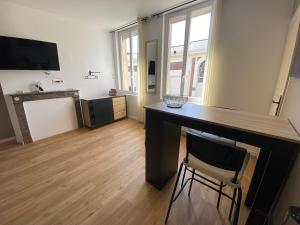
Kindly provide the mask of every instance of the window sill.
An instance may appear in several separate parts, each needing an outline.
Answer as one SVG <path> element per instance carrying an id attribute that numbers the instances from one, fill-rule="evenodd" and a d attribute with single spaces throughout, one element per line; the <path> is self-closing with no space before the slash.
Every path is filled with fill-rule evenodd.
<path id="1" fill-rule="evenodd" d="M 200 97 L 188 97 L 188 102 L 191 103 L 202 105 L 202 98 Z"/>
<path id="2" fill-rule="evenodd" d="M 136 92 L 132 92 L 128 91 L 118 90 L 119 93 L 123 95 L 136 96 L 137 96 L 137 93 Z"/>

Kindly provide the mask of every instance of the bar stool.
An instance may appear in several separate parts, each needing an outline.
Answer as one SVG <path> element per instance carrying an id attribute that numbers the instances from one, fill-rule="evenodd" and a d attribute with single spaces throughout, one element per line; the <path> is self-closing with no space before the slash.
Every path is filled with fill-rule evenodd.
<path id="1" fill-rule="evenodd" d="M 186 146 L 187 150 L 186 157 L 180 165 L 179 171 L 175 183 L 168 209 L 165 221 L 165 225 L 167 223 L 172 206 L 187 184 L 190 183 L 189 186 L 188 196 L 190 196 L 193 181 L 196 181 L 206 186 L 219 193 L 217 204 L 218 210 L 220 204 L 221 196 L 224 196 L 232 200 L 228 219 L 233 225 L 237 225 L 242 197 L 241 180 L 249 159 L 249 153 L 244 148 L 238 147 L 234 144 L 224 139 L 223 140 L 215 136 L 207 135 L 207 133 L 196 132 L 192 130 L 187 132 Z M 185 167 L 185 171 L 187 170 L 192 173 L 192 177 L 185 180 L 185 173 L 183 177 L 180 189 L 176 194 L 176 191 L 183 166 Z M 230 196 L 221 190 L 227 185 L 233 189 L 233 196 Z M 220 184 L 208 178 L 203 176 L 197 172 L 204 174 L 220 182 Z M 232 213 L 235 205 L 235 213 L 232 219 Z M 209 184 L 205 183 L 206 180 Z"/>
<path id="2" fill-rule="evenodd" d="M 237 144 L 235 140 L 233 140 L 226 138 L 222 137 L 212 134 L 200 131 L 194 129 L 190 129 L 187 133 L 191 133 L 196 135 L 199 134 L 202 136 L 208 137 L 208 138 L 217 140 L 218 141 L 232 145 L 236 145 Z M 181 186 L 183 186 L 183 183 L 185 178 L 186 172 L 188 168 L 189 167 L 185 166 L 182 180 Z"/>

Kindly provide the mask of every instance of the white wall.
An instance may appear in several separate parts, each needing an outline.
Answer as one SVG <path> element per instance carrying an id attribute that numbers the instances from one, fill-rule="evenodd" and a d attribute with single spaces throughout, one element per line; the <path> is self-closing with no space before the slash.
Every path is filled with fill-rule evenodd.
<path id="1" fill-rule="evenodd" d="M 295 0 L 294 5 L 294 10 L 295 12 L 297 8 L 300 3 L 300 0 Z"/>
<path id="2" fill-rule="evenodd" d="M 300 106 L 299 102 L 300 94 L 300 78 L 290 77 L 290 78 L 287 90 L 286 97 L 284 98 L 284 102 L 282 110 L 280 116 L 287 118 L 289 118 L 299 133 L 300 133 Z"/>
<path id="3" fill-rule="evenodd" d="M 127 109 L 127 113 L 129 118 L 133 118 L 134 119 L 139 120 L 138 109 L 138 99 L 136 95 L 127 95 L 126 97 Z"/>
<path id="4" fill-rule="evenodd" d="M 93 97 L 107 94 L 109 89 L 114 87 L 114 75 L 111 34 L 109 32 L 91 24 L 80 23 L 48 13 L 9 3 L 0 2 L 0 35 L 18 37 L 53 42 L 57 43 L 61 71 L 53 72 L 51 76 L 47 76 L 40 71 L 0 71 L 0 81 L 5 95 L 19 91 L 30 91 L 32 82 L 36 81 L 40 81 L 44 84 L 45 90 L 59 90 L 73 88 L 80 90 L 80 97 Z M 86 80 L 82 77 L 87 75 L 89 70 L 96 71 L 100 71 L 102 74 L 98 80 Z M 52 84 L 52 79 L 56 77 L 60 78 L 64 80 L 64 84 Z M 49 104 L 50 109 L 52 104 Z M 12 107 L 9 107 L 11 112 Z"/>
<path id="5" fill-rule="evenodd" d="M 217 94 L 214 100 L 214 105 L 229 107 L 266 114 L 269 112 L 271 101 L 278 75 L 281 63 L 283 50 L 285 45 L 285 40 L 293 10 L 294 0 L 223 0 L 219 38 L 217 48 L 220 62 L 217 70 L 218 81 L 215 87 Z"/>
<path id="6" fill-rule="evenodd" d="M 156 69 L 156 93 L 145 93 L 145 97 L 144 101 L 145 105 L 151 104 L 160 101 L 161 89 L 161 69 L 162 51 L 163 45 L 162 47 L 163 41 L 162 43 L 163 35 L 163 22 L 164 24 L 163 16 L 159 16 L 161 17 L 156 17 L 151 19 L 150 21 L 145 24 L 144 28 L 144 32 L 145 42 L 153 40 L 157 40 L 157 45 L 158 43 L 157 50 L 157 57 L 156 62 L 157 60 Z"/>
<path id="7" fill-rule="evenodd" d="M 107 30 L 103 30 L 99 27 L 87 24 L 83 24 L 40 11 L 10 4 L 0 3 L 0 34 L 3 35 L 35 39 L 57 43 L 61 70 L 57 72 L 53 72 L 53 76 L 46 77 L 41 71 L 0 71 L 0 77 L 4 93 L 10 93 L 18 90 L 29 91 L 31 82 L 36 81 L 43 81 L 47 90 L 53 90 L 71 88 L 79 88 L 81 97 L 89 97 L 98 96 L 101 94 L 107 94 L 107 92 L 114 84 L 112 78 L 114 73 L 113 66 L 111 36 Z M 84 80 L 83 76 L 87 75 L 90 69 L 93 71 L 101 71 L 103 74 L 99 80 Z M 64 84 L 60 85 L 52 85 L 52 78 L 55 76 L 64 79 Z"/>

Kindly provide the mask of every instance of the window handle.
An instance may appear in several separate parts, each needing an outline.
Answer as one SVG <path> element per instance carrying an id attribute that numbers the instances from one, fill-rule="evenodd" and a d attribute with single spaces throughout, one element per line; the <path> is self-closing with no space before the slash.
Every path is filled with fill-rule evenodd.
<path id="1" fill-rule="evenodd" d="M 272 103 L 280 105 L 279 104 L 281 103 L 282 95 L 281 95 L 278 101 L 276 101 L 273 99 L 272 98 Z"/>
<path id="2" fill-rule="evenodd" d="M 276 101 L 273 99 L 272 98 L 272 103 L 275 104 L 277 104 L 276 108 L 276 112 L 275 115 L 278 116 L 279 116 L 279 113 L 281 105 L 283 98 L 283 97 L 281 94 L 278 101 Z"/>

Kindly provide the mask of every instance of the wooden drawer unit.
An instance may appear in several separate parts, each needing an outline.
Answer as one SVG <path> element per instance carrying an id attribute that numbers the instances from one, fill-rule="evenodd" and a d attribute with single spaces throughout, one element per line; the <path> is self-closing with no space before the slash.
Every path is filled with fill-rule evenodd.
<path id="1" fill-rule="evenodd" d="M 125 97 L 117 97 L 112 99 L 113 108 L 114 118 L 116 120 L 123 118 L 127 117 L 126 116 L 126 104 Z"/>
<path id="2" fill-rule="evenodd" d="M 82 99 L 81 102 L 84 121 L 85 128 L 86 127 L 93 128 L 102 126 L 109 123 L 113 122 L 117 120 L 122 119 L 127 117 L 126 102 L 126 97 L 124 96 L 111 97 L 109 96 L 110 97 L 105 97 L 94 99 Z"/>
<path id="3" fill-rule="evenodd" d="M 116 97 L 112 98 L 113 104 L 113 106 L 120 105 L 125 105 L 126 104 L 126 100 L 125 96 L 121 96 L 123 97 Z"/>

